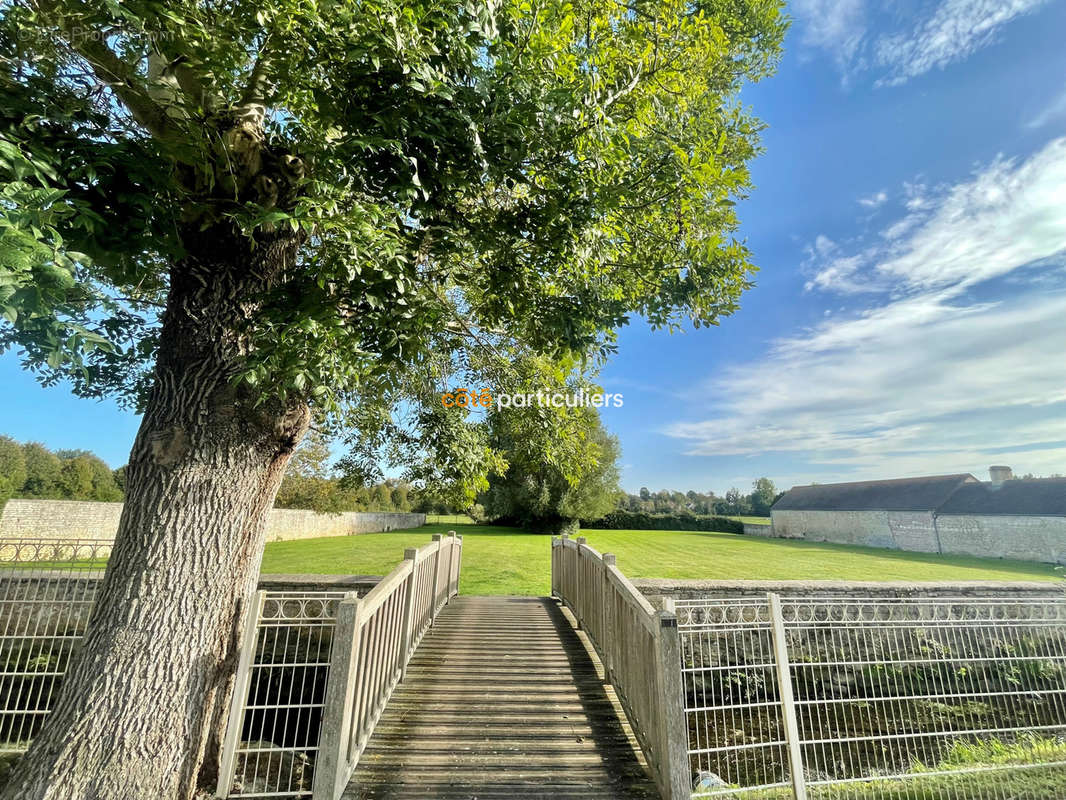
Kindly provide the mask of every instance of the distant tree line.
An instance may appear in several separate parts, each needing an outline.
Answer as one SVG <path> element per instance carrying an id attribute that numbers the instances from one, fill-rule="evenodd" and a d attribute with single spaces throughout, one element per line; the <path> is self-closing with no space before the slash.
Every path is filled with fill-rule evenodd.
<path id="1" fill-rule="evenodd" d="M 20 443 L 8 436 L 0 436 L 0 505 L 12 497 L 106 501 L 120 501 L 123 496 L 124 468 L 114 471 L 99 457 L 86 450 L 51 450 L 37 442 Z"/>
<path id="2" fill-rule="evenodd" d="M 721 498 L 712 491 L 702 493 L 691 490 L 683 493 L 675 490 L 664 490 L 653 492 L 643 486 L 637 494 L 624 494 L 620 499 L 619 508 L 625 511 L 658 515 L 757 516 L 768 516 L 773 503 L 782 493 L 777 492 L 774 482 L 764 476 L 753 482 L 751 493 L 744 494 L 736 487 L 730 488 Z"/>
<path id="3" fill-rule="evenodd" d="M 323 433 L 311 432 L 294 454 L 273 505 L 279 508 L 308 509 L 324 513 L 336 513 L 348 511 L 383 511 L 437 513 L 454 513 L 452 509 L 410 483 L 391 478 L 372 484 L 364 484 L 350 476 L 337 476 L 331 466 L 332 455 L 329 446 L 329 440 Z"/>
<path id="4" fill-rule="evenodd" d="M 126 466 L 113 470 L 98 456 L 86 450 L 51 450 L 37 442 L 20 443 L 8 436 L 0 436 L 0 507 L 10 498 L 34 498 L 114 502 L 123 500 Z M 323 512 L 360 511 L 422 511 L 428 513 L 453 513 L 451 509 L 410 484 L 393 479 L 387 479 L 375 485 L 361 486 L 331 475 L 328 467 L 329 451 L 324 440 L 312 438 L 306 446 L 299 449 L 291 464 L 275 502 L 276 507 L 307 509 Z"/>

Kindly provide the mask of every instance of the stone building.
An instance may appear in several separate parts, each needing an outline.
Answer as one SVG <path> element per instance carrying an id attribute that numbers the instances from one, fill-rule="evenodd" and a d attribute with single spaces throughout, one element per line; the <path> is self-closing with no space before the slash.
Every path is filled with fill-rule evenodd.
<path id="1" fill-rule="evenodd" d="M 923 552 L 964 554 L 1058 563 L 1066 563 L 1066 479 L 1013 479 L 1010 467 L 990 467 L 990 481 L 983 482 L 968 474 L 792 487 L 771 508 L 772 536 L 834 542 Z"/>

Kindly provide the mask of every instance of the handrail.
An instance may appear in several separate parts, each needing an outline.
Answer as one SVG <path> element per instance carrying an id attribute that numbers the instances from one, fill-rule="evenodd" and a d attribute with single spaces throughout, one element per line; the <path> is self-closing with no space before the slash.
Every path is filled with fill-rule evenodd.
<path id="1" fill-rule="evenodd" d="M 361 599 L 350 593 L 339 605 L 329 676 L 326 689 L 318 761 L 315 767 L 312 800 L 337 800 L 344 790 L 396 685 L 404 679 L 409 660 L 441 609 L 458 592 L 461 567 L 462 537 L 450 531 L 447 537 L 435 533 L 432 544 L 406 550 L 404 560 Z"/>
<path id="2" fill-rule="evenodd" d="M 665 601 L 666 610 L 658 612 L 616 566 L 614 554 L 601 554 L 587 545 L 583 536 L 574 541 L 565 536 L 552 539 L 552 594 L 565 603 L 593 644 L 605 668 L 608 683 L 613 685 L 664 800 L 687 800 L 691 795 L 687 732 L 684 719 L 677 621 L 671 600 Z"/>

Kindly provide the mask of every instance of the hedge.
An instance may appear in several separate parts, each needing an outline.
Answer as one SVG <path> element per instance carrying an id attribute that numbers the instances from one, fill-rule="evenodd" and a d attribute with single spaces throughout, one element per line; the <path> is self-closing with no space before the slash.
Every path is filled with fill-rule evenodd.
<path id="1" fill-rule="evenodd" d="M 722 532 L 743 534 L 743 523 L 737 520 L 718 516 L 671 514 L 653 514 L 615 510 L 597 520 L 581 520 L 581 528 L 616 530 L 661 530 Z"/>

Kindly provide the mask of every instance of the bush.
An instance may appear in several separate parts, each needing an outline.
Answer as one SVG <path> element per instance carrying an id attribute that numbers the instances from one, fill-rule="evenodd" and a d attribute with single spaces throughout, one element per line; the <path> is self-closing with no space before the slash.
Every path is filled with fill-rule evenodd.
<path id="1" fill-rule="evenodd" d="M 657 515 L 640 512 L 632 512 L 621 510 L 615 510 L 596 520 L 581 520 L 581 528 L 616 530 L 658 530 L 724 532 L 742 534 L 743 530 L 743 523 L 737 520 L 716 516 L 705 516 L 674 514 Z"/>

